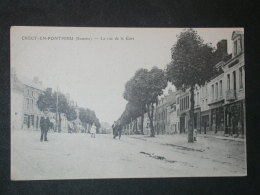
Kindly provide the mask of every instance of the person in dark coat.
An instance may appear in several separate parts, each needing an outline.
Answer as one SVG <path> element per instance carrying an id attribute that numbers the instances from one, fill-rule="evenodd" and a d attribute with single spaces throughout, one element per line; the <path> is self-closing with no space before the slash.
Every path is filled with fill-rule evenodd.
<path id="1" fill-rule="evenodd" d="M 113 135 L 114 140 L 116 136 L 116 121 L 114 121 L 114 124 L 112 125 Z"/>
<path id="2" fill-rule="evenodd" d="M 122 132 L 122 126 L 119 122 L 118 126 L 118 130 L 117 128 L 119 139 L 120 140 Z"/>
<path id="3" fill-rule="evenodd" d="M 44 116 L 42 116 L 40 121 L 41 135 L 40 141 L 42 142 L 44 137 L 44 141 L 48 141 L 47 138 L 47 133 L 51 125 L 50 122 L 48 115 L 47 116 L 48 112 L 46 111 L 44 111 Z"/>
<path id="4" fill-rule="evenodd" d="M 113 129 L 113 136 L 114 140 L 118 135 L 120 140 L 121 137 L 122 129 L 122 126 L 119 121 L 117 122 L 115 122 L 112 127 Z"/>

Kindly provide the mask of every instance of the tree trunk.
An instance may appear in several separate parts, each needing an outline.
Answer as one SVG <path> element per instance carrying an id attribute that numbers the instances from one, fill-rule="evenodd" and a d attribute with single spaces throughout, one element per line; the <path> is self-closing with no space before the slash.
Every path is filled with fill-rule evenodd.
<path id="1" fill-rule="evenodd" d="M 141 116 L 141 134 L 144 135 L 143 127 L 144 117 L 144 112 Z"/>
<path id="2" fill-rule="evenodd" d="M 136 135 L 137 131 L 137 119 L 138 118 L 134 119 L 134 132 Z"/>
<path id="3" fill-rule="evenodd" d="M 194 122 L 194 86 L 191 86 L 190 91 L 191 96 L 190 97 L 190 102 L 191 104 L 189 113 L 190 117 L 188 124 L 188 141 L 189 143 L 193 143 L 194 140 L 193 139 Z"/>
<path id="4" fill-rule="evenodd" d="M 61 113 L 59 113 L 59 118 L 58 122 L 59 120 L 58 127 L 58 131 L 60 134 L 61 130 Z"/>
<path id="5" fill-rule="evenodd" d="M 150 122 L 150 128 L 151 132 L 150 136 L 153 137 L 155 137 L 155 133 L 153 123 L 153 115 L 154 107 L 152 103 L 151 107 L 151 111 L 150 109 L 150 105 L 147 106 L 148 110 L 147 108 L 148 114 L 148 115 Z"/>

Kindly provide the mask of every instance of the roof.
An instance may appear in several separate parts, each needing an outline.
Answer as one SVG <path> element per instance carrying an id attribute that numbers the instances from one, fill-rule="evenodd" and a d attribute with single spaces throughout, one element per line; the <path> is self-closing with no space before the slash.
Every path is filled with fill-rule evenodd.
<path id="1" fill-rule="evenodd" d="M 44 90 L 44 89 L 41 83 L 39 82 L 37 82 L 37 83 L 32 80 L 29 79 L 25 77 L 19 76 L 19 80 L 25 85 L 29 87 L 30 87 L 40 90 Z"/>

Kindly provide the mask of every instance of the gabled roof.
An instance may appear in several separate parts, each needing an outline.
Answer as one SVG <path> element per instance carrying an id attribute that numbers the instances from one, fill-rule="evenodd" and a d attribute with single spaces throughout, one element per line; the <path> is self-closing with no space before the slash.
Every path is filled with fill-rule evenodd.
<path id="1" fill-rule="evenodd" d="M 31 80 L 25 77 L 19 76 L 19 80 L 25 85 L 39 90 L 44 90 L 43 86 L 39 83 L 32 82 L 34 81 L 32 80 Z"/>

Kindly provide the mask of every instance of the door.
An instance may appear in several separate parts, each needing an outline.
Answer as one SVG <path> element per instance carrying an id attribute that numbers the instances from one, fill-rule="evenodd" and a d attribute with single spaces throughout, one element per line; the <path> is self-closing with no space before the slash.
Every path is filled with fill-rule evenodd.
<path id="1" fill-rule="evenodd" d="M 184 133 L 185 131 L 185 116 L 181 116 L 183 117 L 180 117 L 180 133 Z"/>

